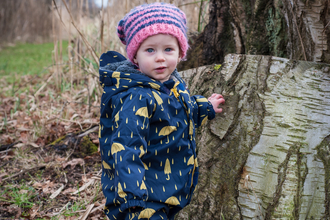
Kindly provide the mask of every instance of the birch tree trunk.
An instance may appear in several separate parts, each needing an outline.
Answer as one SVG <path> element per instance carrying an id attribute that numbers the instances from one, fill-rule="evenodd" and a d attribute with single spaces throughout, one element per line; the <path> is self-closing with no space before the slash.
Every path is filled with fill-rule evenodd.
<path id="1" fill-rule="evenodd" d="M 196 137 L 200 170 L 200 178 L 191 204 L 176 216 L 176 220 L 256 219 L 330 219 L 330 65 L 303 61 L 297 61 L 269 56 L 245 55 L 236 55 L 230 54 L 225 57 L 225 61 L 219 70 L 220 65 L 212 65 L 184 71 L 182 75 L 188 79 L 192 94 L 201 94 L 207 97 L 214 92 L 224 94 L 226 101 L 223 113 L 199 129 Z"/>
<path id="2" fill-rule="evenodd" d="M 322 62 L 330 63 L 330 53 L 329 49 L 330 43 L 330 15 L 329 11 L 330 7 L 329 0 L 210 0 L 209 11 L 209 23 L 191 46 L 187 61 L 181 63 L 180 69 L 187 69 L 215 63 L 222 63 L 226 54 L 231 53 L 261 55 L 269 55 L 292 59 Z"/>

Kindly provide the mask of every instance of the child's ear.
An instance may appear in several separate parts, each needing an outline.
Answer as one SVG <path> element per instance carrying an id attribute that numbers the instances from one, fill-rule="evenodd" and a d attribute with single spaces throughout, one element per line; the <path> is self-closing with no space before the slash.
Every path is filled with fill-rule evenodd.
<path id="1" fill-rule="evenodd" d="M 182 58 L 182 55 L 180 51 L 178 59 L 178 64 L 181 60 Z"/>
<path id="2" fill-rule="evenodd" d="M 133 60 L 135 64 L 138 64 L 136 57 L 134 57 Z"/>

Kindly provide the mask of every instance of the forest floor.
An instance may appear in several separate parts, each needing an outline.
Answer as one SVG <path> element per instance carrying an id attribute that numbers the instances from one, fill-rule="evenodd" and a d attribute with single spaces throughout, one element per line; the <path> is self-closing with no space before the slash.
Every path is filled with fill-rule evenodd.
<path id="1" fill-rule="evenodd" d="M 75 81 L 71 84 L 62 82 L 58 87 L 54 82 L 56 77 L 51 73 L 41 76 L 34 76 L 30 75 L 20 76 L 16 82 L 10 84 L 5 76 L 0 79 L 0 219 L 106 219 L 103 210 L 105 202 L 100 183 L 101 169 L 101 159 L 99 151 L 98 131 L 99 113 L 99 93 L 95 92 L 98 86 L 91 87 L 90 78 L 86 77 Z"/>

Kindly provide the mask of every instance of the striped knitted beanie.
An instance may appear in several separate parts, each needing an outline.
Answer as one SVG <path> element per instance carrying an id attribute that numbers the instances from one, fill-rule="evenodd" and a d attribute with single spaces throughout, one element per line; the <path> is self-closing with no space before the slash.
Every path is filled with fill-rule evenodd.
<path id="1" fill-rule="evenodd" d="M 128 58 L 134 64 L 134 58 L 140 46 L 144 40 L 151 36 L 158 34 L 169 34 L 177 38 L 179 45 L 182 58 L 186 57 L 186 53 L 188 48 L 188 42 L 186 32 L 186 17 L 183 11 L 182 11 L 175 6 L 170 4 L 164 3 L 155 3 L 151 4 L 144 4 L 137 7 L 131 10 L 119 23 L 117 29 L 117 33 L 119 37 L 122 42 L 126 47 Z"/>

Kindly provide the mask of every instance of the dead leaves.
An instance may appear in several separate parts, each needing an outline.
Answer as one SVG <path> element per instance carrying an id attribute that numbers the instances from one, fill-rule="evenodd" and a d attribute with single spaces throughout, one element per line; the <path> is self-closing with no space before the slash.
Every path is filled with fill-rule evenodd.
<path id="1" fill-rule="evenodd" d="M 80 158 L 75 158 L 77 159 L 74 159 L 70 161 L 63 164 L 62 165 L 63 168 L 66 168 L 69 164 L 71 167 L 71 169 L 75 169 L 73 168 L 78 164 L 81 166 L 85 165 L 85 164 L 84 160 Z"/>
<path id="2" fill-rule="evenodd" d="M 68 89 L 59 90 L 51 81 L 41 90 L 37 92 L 50 75 L 41 77 L 37 76 L 23 76 L 13 84 L 8 83 L 0 78 L 0 193 L 0 197 L 8 198 L 8 202 L 0 200 L 0 216 L 4 218 L 14 218 L 18 219 L 25 218 L 33 219 L 37 218 L 50 219 L 55 213 L 58 219 L 76 219 L 86 213 L 86 207 L 92 207 L 88 215 L 88 219 L 100 219 L 105 217 L 102 209 L 103 199 L 98 172 L 101 168 L 100 161 L 100 156 L 97 150 L 99 144 L 97 130 L 83 135 L 88 137 L 83 143 L 96 145 L 96 153 L 92 154 L 87 151 L 81 154 L 82 143 L 75 140 L 79 139 L 83 140 L 83 136 L 78 138 L 74 137 L 71 142 L 63 142 L 61 146 L 55 146 L 62 151 L 57 151 L 52 143 L 62 137 L 66 137 L 70 134 L 79 134 L 99 124 L 99 95 L 92 89 L 87 90 L 83 78 L 78 80 Z M 16 205 L 13 199 L 5 190 L 10 187 L 15 187 L 24 191 L 18 191 L 24 194 L 27 186 L 33 191 L 29 191 L 31 206 L 27 207 Z M 101 210 L 95 209 L 101 206 Z M 59 211 L 68 204 L 61 212 Z"/>
<path id="3" fill-rule="evenodd" d="M 49 180 L 45 181 L 47 182 L 37 182 L 32 185 L 35 189 L 40 190 L 44 193 L 49 194 L 49 193 L 53 193 L 55 188 L 58 185 L 53 182 Z"/>

